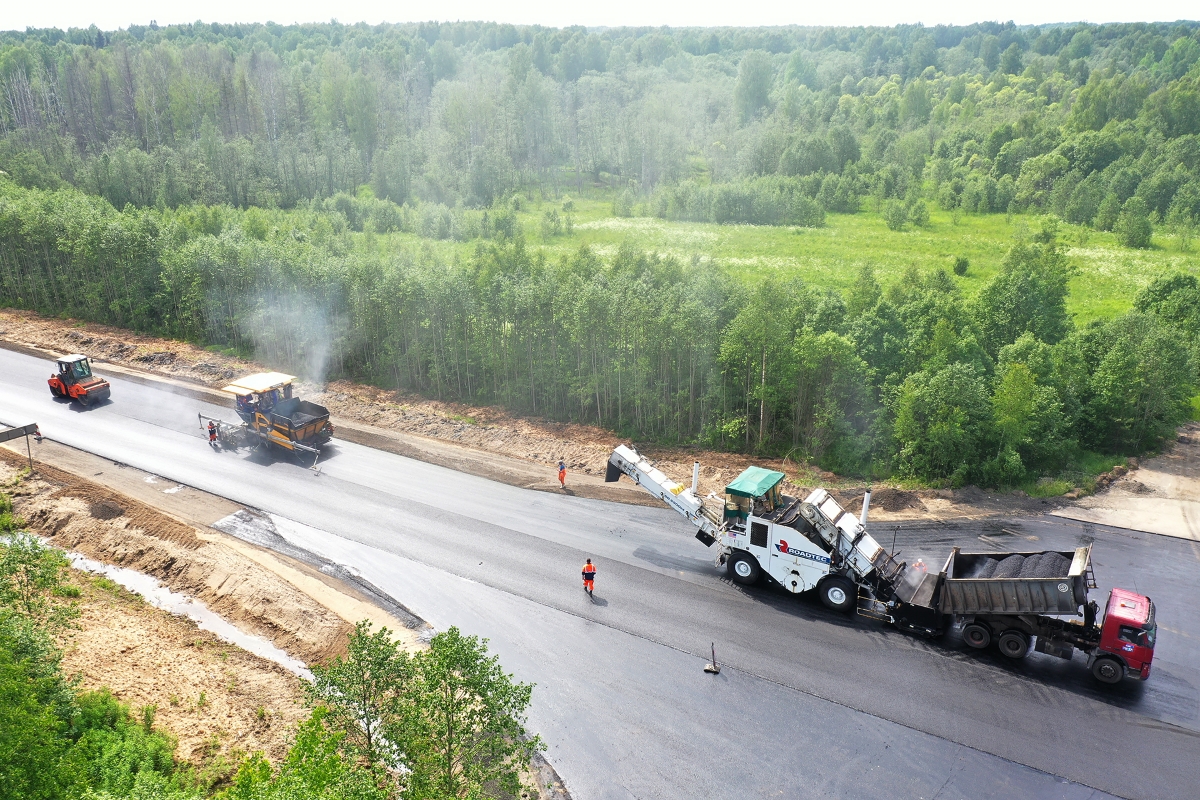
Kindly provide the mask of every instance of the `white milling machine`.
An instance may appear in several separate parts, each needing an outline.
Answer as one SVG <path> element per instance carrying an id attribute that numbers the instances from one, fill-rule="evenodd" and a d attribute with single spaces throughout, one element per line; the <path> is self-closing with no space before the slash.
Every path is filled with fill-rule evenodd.
<path id="1" fill-rule="evenodd" d="M 742 584 L 754 583 L 763 575 L 795 594 L 816 588 L 823 603 L 834 610 L 855 610 L 891 621 L 888 604 L 903 581 L 906 565 L 896 560 L 864 530 L 870 495 L 865 496 L 861 519 L 849 513 L 824 489 L 814 490 L 804 501 L 783 495 L 778 490 L 784 474 L 752 466 L 726 487 L 726 498 L 698 496 L 699 463 L 694 464 L 692 485 L 688 487 L 673 481 L 632 448 L 621 444 L 611 453 L 605 481 L 617 481 L 622 473 L 683 515 L 698 529 L 695 537 L 708 546 L 718 545 L 717 563 L 726 565 L 731 579 Z"/>

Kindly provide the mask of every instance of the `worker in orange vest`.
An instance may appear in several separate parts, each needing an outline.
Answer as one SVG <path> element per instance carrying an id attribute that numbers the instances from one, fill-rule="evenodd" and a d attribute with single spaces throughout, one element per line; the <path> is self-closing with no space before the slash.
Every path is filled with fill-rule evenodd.
<path id="1" fill-rule="evenodd" d="M 558 467 L 558 478 L 560 482 L 562 488 L 565 489 L 566 468 L 564 460 L 560 460 Z"/>
<path id="2" fill-rule="evenodd" d="M 582 569 L 583 580 L 585 591 L 592 596 L 594 585 L 594 580 L 596 572 L 596 568 L 589 557 Z"/>
<path id="3" fill-rule="evenodd" d="M 218 430 L 213 421 L 209 421 L 207 428 L 210 446 L 211 446 L 215 449 L 217 445 L 218 435 Z"/>

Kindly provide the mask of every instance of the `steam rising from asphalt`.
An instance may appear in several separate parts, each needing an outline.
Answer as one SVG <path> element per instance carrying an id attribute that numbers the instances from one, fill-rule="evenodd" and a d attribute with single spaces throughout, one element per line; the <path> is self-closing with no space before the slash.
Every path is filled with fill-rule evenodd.
<path id="1" fill-rule="evenodd" d="M 305 378 L 320 385 L 325 383 L 337 343 L 345 323 L 332 312 L 327 301 L 298 290 L 281 292 L 269 291 L 258 295 L 255 311 L 241 325 L 243 334 L 253 341 L 257 359 L 266 363 L 297 371 Z"/>

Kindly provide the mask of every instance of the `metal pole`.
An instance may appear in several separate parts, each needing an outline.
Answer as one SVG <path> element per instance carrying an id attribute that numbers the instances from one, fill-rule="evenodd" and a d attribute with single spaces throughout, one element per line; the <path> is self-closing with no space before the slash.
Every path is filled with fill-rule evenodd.
<path id="1" fill-rule="evenodd" d="M 29 467 L 30 475 L 33 476 L 33 465 L 29 440 L 29 434 L 26 432 L 25 436 L 27 447 L 27 454 L 29 462 Z"/>

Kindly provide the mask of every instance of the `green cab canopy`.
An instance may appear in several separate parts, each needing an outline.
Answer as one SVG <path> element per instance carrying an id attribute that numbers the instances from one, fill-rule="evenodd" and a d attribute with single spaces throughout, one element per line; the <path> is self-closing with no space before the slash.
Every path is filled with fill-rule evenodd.
<path id="1" fill-rule="evenodd" d="M 751 498 L 763 497 L 785 477 L 784 473 L 774 471 L 759 467 L 752 466 L 747 468 L 740 476 L 727 486 L 726 491 L 729 494 Z"/>

